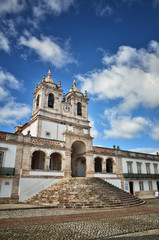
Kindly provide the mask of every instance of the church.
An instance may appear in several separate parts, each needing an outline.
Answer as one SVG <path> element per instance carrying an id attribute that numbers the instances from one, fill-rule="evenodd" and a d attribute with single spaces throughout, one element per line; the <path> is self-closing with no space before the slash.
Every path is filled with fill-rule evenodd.
<path id="1" fill-rule="evenodd" d="M 93 139 L 90 133 L 90 128 L 88 116 L 88 102 L 87 91 L 83 93 L 77 88 L 75 79 L 68 93 L 65 96 L 61 87 L 61 81 L 57 85 L 51 76 L 50 68 L 47 77 L 44 76 L 40 84 L 35 87 L 31 120 L 22 126 L 15 126 L 15 133 L 4 132 L 0 131 L 0 203 L 19 202 L 23 202 L 49 186 L 55 184 L 60 180 L 65 178 L 84 177 L 88 178 L 93 177 L 100 178 L 109 183 L 134 195 L 142 198 L 146 198 L 158 196 L 159 188 L 159 156 L 157 152 L 156 155 L 126 151 L 114 146 L 112 148 L 93 146 Z"/>

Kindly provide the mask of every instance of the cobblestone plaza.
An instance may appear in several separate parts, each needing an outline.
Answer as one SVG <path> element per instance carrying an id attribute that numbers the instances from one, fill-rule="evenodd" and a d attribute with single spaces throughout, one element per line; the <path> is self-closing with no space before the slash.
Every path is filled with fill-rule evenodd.
<path id="1" fill-rule="evenodd" d="M 146 204 L 139 207 L 127 208 L 110 210 L 106 209 L 84 209 L 80 210 L 74 209 L 37 208 L 26 205 L 1 205 L 0 218 L 0 239 L 8 240 L 9 239 L 39 239 L 72 240 L 80 239 L 81 240 L 87 240 L 98 239 L 102 240 L 107 239 L 129 239 L 127 240 L 139 239 L 144 240 L 159 239 L 159 199 L 154 199 L 152 200 L 148 200 Z M 17 209 L 14 207 L 20 207 Z"/>

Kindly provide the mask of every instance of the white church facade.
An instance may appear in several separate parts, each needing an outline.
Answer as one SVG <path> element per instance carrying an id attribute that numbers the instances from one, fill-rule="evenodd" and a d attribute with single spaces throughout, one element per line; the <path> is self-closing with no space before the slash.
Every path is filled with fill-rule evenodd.
<path id="1" fill-rule="evenodd" d="M 88 115 L 88 103 L 87 92 L 81 93 L 76 86 L 75 80 L 71 89 L 66 95 L 62 95 L 61 82 L 57 85 L 51 77 L 50 69 L 47 77 L 44 76 L 42 82 L 35 88 L 33 104 L 33 110 L 30 122 L 23 125 L 15 127 L 15 133 L 0 132 L 0 202 L 22 202 L 42 190 L 63 178 L 78 177 L 99 177 L 122 189 L 140 197 L 154 197 L 159 191 L 159 154 L 155 155 L 125 151 L 115 147 L 111 148 L 93 146 L 93 139 L 90 134 L 90 129 Z"/>

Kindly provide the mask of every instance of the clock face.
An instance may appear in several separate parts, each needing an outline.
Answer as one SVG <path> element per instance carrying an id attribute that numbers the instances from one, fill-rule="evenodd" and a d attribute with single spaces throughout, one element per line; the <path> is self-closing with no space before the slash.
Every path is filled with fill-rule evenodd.
<path id="1" fill-rule="evenodd" d="M 64 105 L 63 108 L 66 112 L 70 112 L 70 106 L 66 105 Z"/>

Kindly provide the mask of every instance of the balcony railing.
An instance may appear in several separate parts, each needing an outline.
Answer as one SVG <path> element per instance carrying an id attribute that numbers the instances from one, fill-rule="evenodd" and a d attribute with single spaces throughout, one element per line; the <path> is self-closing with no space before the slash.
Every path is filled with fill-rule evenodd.
<path id="1" fill-rule="evenodd" d="M 124 178 L 135 179 L 159 179 L 159 174 L 145 174 L 131 173 L 124 173 L 123 176 L 124 174 Z"/>
<path id="2" fill-rule="evenodd" d="M 1 167 L 0 168 L 0 176 L 14 176 L 15 168 Z"/>

